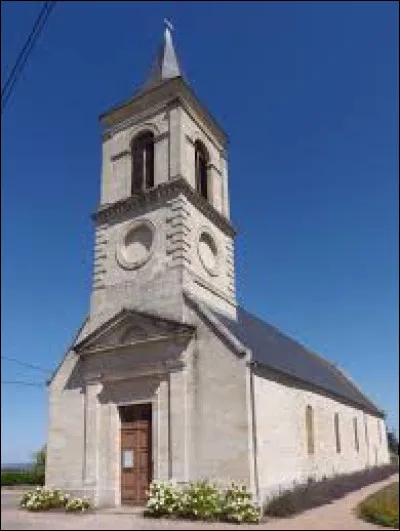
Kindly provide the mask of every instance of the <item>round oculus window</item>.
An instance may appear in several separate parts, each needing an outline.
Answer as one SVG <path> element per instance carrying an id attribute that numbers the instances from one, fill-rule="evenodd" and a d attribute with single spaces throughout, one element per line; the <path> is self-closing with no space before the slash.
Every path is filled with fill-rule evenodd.
<path id="1" fill-rule="evenodd" d="M 125 233 L 117 248 L 117 259 L 121 266 L 128 269 L 132 269 L 137 268 L 145 264 L 149 259 L 152 253 L 154 241 L 155 229 L 151 222 L 145 221 L 137 221 L 132 224 Z"/>
<path id="2" fill-rule="evenodd" d="M 207 231 L 202 231 L 199 238 L 198 247 L 198 253 L 201 261 L 205 269 L 212 275 L 218 275 L 218 249 L 214 239 L 211 234 Z"/>

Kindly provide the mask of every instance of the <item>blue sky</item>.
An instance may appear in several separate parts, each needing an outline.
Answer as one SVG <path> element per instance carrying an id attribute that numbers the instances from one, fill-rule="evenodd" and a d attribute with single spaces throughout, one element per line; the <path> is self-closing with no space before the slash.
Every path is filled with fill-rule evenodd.
<path id="1" fill-rule="evenodd" d="M 236 254 L 238 300 L 246 307 L 345 369 L 388 414 L 388 425 L 398 427 L 398 5 L 394 2 L 146 2 L 112 2 L 58 2 L 2 116 L 2 322 L 2 354 L 51 369 L 58 363 L 87 310 L 91 285 L 93 229 L 89 214 L 96 209 L 99 199 L 101 141 L 98 114 L 129 97 L 148 71 L 163 32 L 163 17 L 169 17 L 175 26 L 174 39 L 182 67 L 197 94 L 230 135 L 229 161 L 232 220 L 238 231 Z M 2 384 L 2 462 L 25 461 L 45 441 L 47 421 L 47 389 Z M 40 2 L 2 2 L 2 77 L 9 72 L 39 10 Z M 42 374 L 2 359 L 2 380 L 44 381 Z"/>

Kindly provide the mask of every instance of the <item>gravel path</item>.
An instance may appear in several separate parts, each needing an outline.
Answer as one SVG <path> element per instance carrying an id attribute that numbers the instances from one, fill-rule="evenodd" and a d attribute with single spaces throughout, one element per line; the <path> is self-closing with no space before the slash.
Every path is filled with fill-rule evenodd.
<path id="1" fill-rule="evenodd" d="M 373 525 L 358 519 L 354 513 L 354 509 L 362 499 L 386 485 L 400 479 L 397 474 L 388 479 L 368 486 L 330 504 L 307 511 L 295 517 L 282 519 L 269 519 L 259 525 L 254 525 L 210 524 L 182 521 L 158 520 L 143 518 L 138 510 L 123 509 L 105 510 L 92 514 L 80 515 L 57 513 L 29 513 L 17 508 L 17 504 L 20 494 L 16 491 L 7 491 L 2 489 L 1 530 L 29 529 L 46 530 L 54 529 L 111 530 L 123 530 L 174 529 L 178 530 L 191 529 L 223 529 L 248 530 L 252 529 L 301 530 L 333 530 L 384 529 L 379 526 Z"/>

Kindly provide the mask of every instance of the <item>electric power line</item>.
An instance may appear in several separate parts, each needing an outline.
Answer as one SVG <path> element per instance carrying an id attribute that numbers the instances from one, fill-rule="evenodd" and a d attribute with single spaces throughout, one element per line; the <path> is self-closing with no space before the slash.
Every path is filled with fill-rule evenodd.
<path id="1" fill-rule="evenodd" d="M 20 377 L 24 378 L 28 377 L 28 378 L 32 376 L 31 374 L 28 374 L 24 372 L 14 371 L 13 372 L 12 376 L 15 377 L 19 378 Z"/>
<path id="2" fill-rule="evenodd" d="M 11 381 L 1 380 L 1 384 L 16 384 L 28 386 L 40 387 L 44 387 L 45 385 L 44 383 L 34 382 L 26 382 L 17 380 Z"/>
<path id="3" fill-rule="evenodd" d="M 43 367 L 36 365 L 31 364 L 14 358 L 2 355 L 1 354 L 1 359 L 2 359 L 16 363 L 26 367 L 46 373 L 50 373 L 53 372 L 49 369 L 46 369 Z"/>
<path id="4" fill-rule="evenodd" d="M 1 97 L 4 98 L 5 93 L 15 74 L 19 66 L 24 54 L 31 42 L 46 11 L 47 11 L 49 2 L 45 2 L 40 11 L 35 21 L 32 29 L 24 45 L 19 54 L 12 70 L 10 73 L 8 78 L 2 89 L 1 93 Z"/>
<path id="5" fill-rule="evenodd" d="M 46 1 L 42 7 L 38 16 L 35 21 L 32 29 L 23 47 L 20 52 L 7 80 L 2 89 L 1 96 L 1 112 L 3 113 L 5 107 L 12 93 L 16 83 L 21 73 L 44 26 L 50 14 L 56 3 L 55 1 Z"/>

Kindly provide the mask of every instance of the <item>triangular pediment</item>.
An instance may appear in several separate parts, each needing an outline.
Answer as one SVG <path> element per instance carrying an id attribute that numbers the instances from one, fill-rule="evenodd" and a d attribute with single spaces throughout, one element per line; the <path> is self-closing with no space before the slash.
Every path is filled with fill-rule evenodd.
<path id="1" fill-rule="evenodd" d="M 81 341 L 75 345 L 74 350 L 78 353 L 111 349 L 115 347 L 119 347 L 128 346 L 136 343 L 186 335 L 189 337 L 194 332 L 194 327 L 186 324 L 133 310 L 124 309 L 105 322 Z"/>

